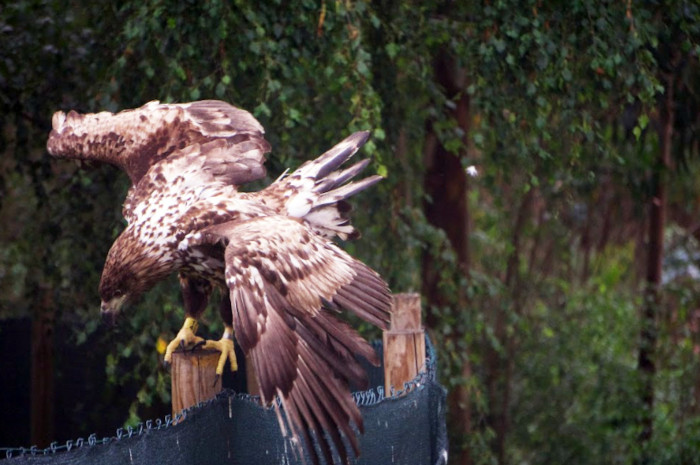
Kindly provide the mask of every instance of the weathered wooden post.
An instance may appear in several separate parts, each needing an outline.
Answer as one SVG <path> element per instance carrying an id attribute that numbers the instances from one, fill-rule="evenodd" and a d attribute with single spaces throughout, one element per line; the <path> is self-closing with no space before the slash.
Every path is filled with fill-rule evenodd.
<path id="1" fill-rule="evenodd" d="M 179 351 L 173 352 L 171 374 L 172 411 L 173 417 L 185 409 L 215 397 L 222 389 L 221 377 L 216 377 L 216 369 L 220 354 L 218 351 L 211 350 Z"/>
<path id="2" fill-rule="evenodd" d="M 260 390 L 259 385 L 256 374 L 253 368 L 252 360 L 250 356 L 246 356 L 245 371 L 246 369 L 246 381 L 247 393 L 251 395 L 260 395 Z"/>
<path id="3" fill-rule="evenodd" d="M 421 311 L 420 294 L 414 293 L 405 293 L 393 295 L 391 322 L 389 330 L 383 333 L 385 388 L 387 394 L 391 394 L 393 390 L 402 390 L 405 383 L 415 378 L 421 370 L 425 368 L 426 354 L 424 332 L 421 322 Z"/>
<path id="4" fill-rule="evenodd" d="M 388 394 L 395 390 L 401 390 L 406 382 L 412 381 L 425 366 L 426 354 L 424 332 L 421 322 L 420 294 L 414 293 L 393 295 L 391 323 L 389 330 L 383 332 L 385 388 Z M 203 350 L 192 351 L 177 351 L 173 353 L 172 373 L 172 410 L 173 416 L 185 409 L 214 397 L 222 390 L 221 378 L 217 378 L 215 372 L 219 356 L 219 351 Z M 257 380 L 250 363 L 245 363 L 249 394 L 258 394 Z"/>

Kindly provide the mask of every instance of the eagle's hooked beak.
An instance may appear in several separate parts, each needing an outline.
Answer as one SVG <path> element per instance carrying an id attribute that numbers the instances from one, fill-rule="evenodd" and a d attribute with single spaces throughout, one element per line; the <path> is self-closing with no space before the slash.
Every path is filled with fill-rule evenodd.
<path id="1" fill-rule="evenodd" d="M 107 323 L 114 325 L 116 321 L 117 316 L 126 300 L 126 295 L 121 295 L 123 296 L 115 297 L 108 301 L 102 301 L 100 306 L 101 312 L 102 320 Z"/>

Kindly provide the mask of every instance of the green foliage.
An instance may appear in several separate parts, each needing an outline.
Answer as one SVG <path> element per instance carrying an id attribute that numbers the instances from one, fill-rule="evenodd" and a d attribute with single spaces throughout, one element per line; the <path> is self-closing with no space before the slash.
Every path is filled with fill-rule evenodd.
<path id="1" fill-rule="evenodd" d="M 279 2 L 146 0 L 119 4 L 39 0 L 14 2 L 0 10 L 0 223 L 0 319 L 32 315 L 39 306 L 39 291 L 49 289 L 60 322 L 74 328 L 74 344 L 110 346 L 105 363 L 106 397 L 130 393 L 123 420 L 133 425 L 169 400 L 167 373 L 160 367 L 157 340 L 170 338 L 181 324 L 182 312 L 176 283 L 172 279 L 155 289 L 103 334 L 97 321 L 97 283 L 106 251 L 123 226 L 120 208 L 129 180 L 109 167 L 83 169 L 47 158 L 44 147 L 51 114 L 57 109 L 116 110 L 138 106 L 150 100 L 179 101 L 218 98 L 250 110 L 264 124 L 273 149 L 268 162 L 270 178 L 320 153 L 352 131 L 370 128 L 373 136 L 362 152 L 374 160 L 368 169 L 388 178 L 355 201 L 354 222 L 364 234 L 363 240 L 342 245 L 383 274 L 395 291 L 420 291 L 423 260 L 427 255 L 438 261 L 438 290 L 446 300 L 426 309 L 437 322 L 430 332 L 440 351 L 441 380 L 449 388 L 467 387 L 474 429 L 466 439 L 453 430 L 453 450 L 466 446 L 477 464 L 497 461 L 492 419 L 499 407 L 496 394 L 506 386 L 511 396 L 505 408 L 511 419 L 504 458 L 512 463 L 630 463 L 638 456 L 639 378 L 635 363 L 639 329 L 641 240 L 656 155 L 657 98 L 665 91 L 664 71 L 677 48 L 688 61 L 677 91 L 679 141 L 675 156 L 683 172 L 673 174 L 669 200 L 690 217 L 696 212 L 688 199 L 697 198 L 692 142 L 698 140 L 698 121 L 689 96 L 698 95 L 699 7 L 692 2 L 513 1 L 465 2 Z M 660 326 L 654 440 L 649 446 L 660 463 L 691 462 L 699 431 L 697 399 L 698 346 L 695 281 L 685 276 L 665 284 L 668 310 Z M 470 263 L 466 271 L 444 233 L 424 217 L 423 160 L 428 122 L 443 147 L 459 157 L 463 166 L 477 165 L 479 176 L 469 181 Z M 450 56 L 463 84 L 455 93 L 440 86 L 434 63 L 437 56 Z M 461 126 L 452 112 L 465 94 L 469 99 L 468 127 Z M 215 310 L 202 326 L 215 334 L 221 329 Z M 489 379 L 494 365 L 504 367 L 498 380 Z M 690 256 L 698 250 L 690 241 L 680 241 Z"/>
<path id="2" fill-rule="evenodd" d="M 517 384 L 523 383 L 517 391 L 530 394 L 529 398 L 518 396 L 513 421 L 520 425 L 512 440 L 514 461 L 534 463 L 627 463 L 636 441 L 635 418 L 640 407 L 635 391 L 637 376 L 635 352 L 638 328 L 634 323 L 639 302 L 634 295 L 619 292 L 621 278 L 628 275 L 633 262 L 631 255 L 633 248 L 628 246 L 620 250 L 606 250 L 607 257 L 601 257 L 597 276 L 582 286 L 573 286 L 560 280 L 550 292 L 560 304 L 555 312 L 551 312 L 545 302 L 538 302 L 527 320 L 520 323 L 519 333 L 522 337 L 515 363 L 520 367 Z M 621 262 L 609 255 L 627 254 Z"/>

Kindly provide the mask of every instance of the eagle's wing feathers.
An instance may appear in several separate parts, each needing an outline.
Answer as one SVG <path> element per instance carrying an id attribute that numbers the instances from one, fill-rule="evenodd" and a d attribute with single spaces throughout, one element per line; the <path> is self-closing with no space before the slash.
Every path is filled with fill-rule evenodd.
<path id="1" fill-rule="evenodd" d="M 113 303 L 122 278 L 115 267 L 156 268 L 144 256 L 159 266 L 181 267 L 172 248 L 177 243 L 181 251 L 199 244 L 198 254 L 180 255 L 194 261 L 202 256 L 202 250 L 212 250 L 214 280 L 220 282 L 220 245 L 225 249 L 225 282 L 229 289 L 234 329 L 241 347 L 250 357 L 260 385 L 262 400 L 268 404 L 278 398 L 285 410 L 286 422 L 279 414 L 280 426 L 298 442 L 302 437 L 315 464 L 319 462 L 313 438 L 328 463 L 332 462 L 332 449 L 348 464 L 348 443 L 357 456 L 359 442 L 353 428 L 363 431 L 361 414 L 348 389 L 366 384 L 366 374 L 355 357 L 359 355 L 378 365 L 374 349 L 348 324 L 336 317 L 344 309 L 381 328 L 389 326 L 390 292 L 378 274 L 327 240 L 335 235 L 345 239 L 357 235 L 348 218 L 347 198 L 382 179 L 376 175 L 352 181 L 369 163 L 364 160 L 342 170 L 341 166 L 367 141 L 368 131 L 352 134 L 323 154 L 257 194 L 236 194 L 237 185 L 265 177 L 264 156 L 270 150 L 260 123 L 249 113 L 219 101 L 203 101 L 181 104 L 162 104 L 155 101 L 133 110 L 85 114 L 56 112 L 47 148 L 53 156 L 109 163 L 122 168 L 133 182 L 122 211 L 130 224 L 111 249 L 103 274 L 102 299 Z"/>
<path id="2" fill-rule="evenodd" d="M 56 112 L 53 117 L 53 128 L 47 144 L 48 152 L 57 157 L 106 162 L 117 166 L 126 171 L 135 187 L 152 166 L 164 159 L 175 156 L 188 147 L 197 146 L 202 156 L 214 156 L 210 165 L 212 174 L 230 176 L 229 164 L 234 160 L 240 160 L 255 176 L 233 177 L 236 182 L 246 182 L 264 177 L 263 156 L 270 148 L 264 137 L 264 129 L 250 113 L 220 101 L 209 100 L 180 104 L 164 104 L 154 101 L 136 109 L 123 111 L 116 114 L 105 112 L 86 114 Z M 222 152 L 226 152 L 225 163 L 219 163 Z M 213 140 L 216 144 L 208 145 Z"/>
<path id="3" fill-rule="evenodd" d="M 215 189 L 225 186 L 229 188 L 229 194 L 239 185 L 264 177 L 266 173 L 264 166 L 264 153 L 257 141 L 247 134 L 241 134 L 227 138 L 212 140 L 188 146 L 156 164 L 134 185 L 130 189 L 123 206 L 123 215 L 130 222 L 138 205 L 145 200 L 149 200 L 166 191 L 177 192 L 182 199 L 194 202 L 208 190 Z"/>
<path id="4" fill-rule="evenodd" d="M 351 224 L 348 214 L 351 208 L 346 199 L 380 181 L 383 176 L 373 175 L 360 180 L 350 181 L 371 163 L 369 159 L 358 162 L 345 169 L 340 169 L 369 138 L 369 131 L 360 131 L 350 135 L 314 160 L 307 161 L 289 175 L 285 174 L 265 189 L 255 194 L 269 206 L 289 216 L 304 219 L 314 232 L 328 238 L 339 237 L 343 239 L 356 238 L 360 235 Z"/>
<path id="5" fill-rule="evenodd" d="M 287 416 L 289 428 L 293 437 L 303 437 L 316 463 L 316 453 L 310 440 L 310 431 L 314 434 L 325 458 L 330 463 L 330 446 L 324 430 L 345 464 L 347 453 L 341 435 L 346 436 L 356 455 L 358 451 L 358 441 L 351 424 L 362 430 L 362 418 L 349 390 L 348 384 L 362 385 L 366 383 L 366 374 L 355 358 L 356 353 L 376 364 L 378 360 L 371 346 L 348 325 L 333 315 L 340 309 L 347 310 L 383 328 L 387 327 L 389 318 L 390 294 L 385 282 L 371 269 L 313 232 L 301 221 L 283 216 L 270 216 L 237 223 L 233 222 L 212 226 L 189 236 L 184 246 L 206 243 L 226 244 L 226 282 L 230 291 L 234 329 L 240 345 L 250 356 L 258 377 L 263 401 L 269 403 L 277 396 L 281 401 Z"/>

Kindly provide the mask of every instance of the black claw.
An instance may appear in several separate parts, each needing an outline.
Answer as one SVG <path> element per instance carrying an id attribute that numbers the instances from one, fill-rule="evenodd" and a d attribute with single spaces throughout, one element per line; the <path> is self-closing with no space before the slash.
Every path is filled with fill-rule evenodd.
<path id="1" fill-rule="evenodd" d="M 185 352 L 185 344 L 184 339 L 182 339 L 180 340 L 179 349 L 180 351 Z"/>
<path id="2" fill-rule="evenodd" d="M 213 382 L 212 387 L 215 387 L 221 377 L 221 375 L 217 374 L 216 373 L 214 380 L 214 384 Z"/>
<path id="3" fill-rule="evenodd" d="M 166 360 L 163 360 L 163 366 L 166 370 L 170 367 L 171 363 Z"/>
<path id="4" fill-rule="evenodd" d="M 200 341 L 196 343 L 195 343 L 191 350 L 193 352 L 198 348 L 206 344 L 206 341 Z"/>

